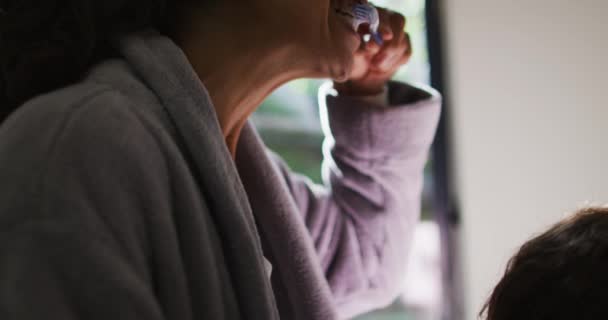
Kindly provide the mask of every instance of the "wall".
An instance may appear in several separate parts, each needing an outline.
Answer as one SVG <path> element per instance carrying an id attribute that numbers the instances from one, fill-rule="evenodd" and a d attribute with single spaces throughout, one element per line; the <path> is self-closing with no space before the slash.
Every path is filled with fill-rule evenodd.
<path id="1" fill-rule="evenodd" d="M 461 244 L 463 248 L 462 267 L 464 274 L 466 319 L 473 319 L 503 270 L 508 257 L 529 237 L 588 201 L 608 203 L 608 27 L 608 0 L 511 0 L 443 0 L 444 32 L 447 36 L 447 61 L 451 111 L 451 134 L 456 182 L 455 188 L 463 217 Z"/>

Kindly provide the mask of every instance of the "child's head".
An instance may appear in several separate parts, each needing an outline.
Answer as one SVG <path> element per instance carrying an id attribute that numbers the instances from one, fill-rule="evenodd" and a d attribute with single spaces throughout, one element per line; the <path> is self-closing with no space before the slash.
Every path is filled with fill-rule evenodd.
<path id="1" fill-rule="evenodd" d="M 573 216 L 557 224 L 547 231 L 524 244 L 508 264 L 505 274 L 493 291 L 483 311 L 489 320 L 566 320 L 608 319 L 608 208 L 589 208 L 580 211 Z"/>

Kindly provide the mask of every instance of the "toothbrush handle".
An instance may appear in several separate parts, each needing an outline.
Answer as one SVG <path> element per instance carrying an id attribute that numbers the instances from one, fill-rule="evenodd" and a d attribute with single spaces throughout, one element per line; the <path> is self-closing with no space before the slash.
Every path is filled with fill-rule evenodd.
<path id="1" fill-rule="evenodd" d="M 372 40 L 378 44 L 380 46 L 382 46 L 384 43 L 384 41 L 378 32 L 372 32 L 371 34 Z"/>

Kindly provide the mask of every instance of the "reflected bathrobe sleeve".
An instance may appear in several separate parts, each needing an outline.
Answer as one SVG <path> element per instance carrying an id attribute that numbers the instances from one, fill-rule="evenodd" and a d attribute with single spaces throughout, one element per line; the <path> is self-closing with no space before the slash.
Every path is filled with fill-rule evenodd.
<path id="1" fill-rule="evenodd" d="M 321 118 L 325 134 L 323 170 L 323 185 L 315 185 L 307 178 L 292 172 L 278 157 L 274 157 L 308 228 L 340 314 L 345 319 L 361 313 L 390 304 L 401 291 L 407 258 L 415 227 L 419 219 L 424 168 L 439 118 L 441 101 L 439 94 L 431 89 L 424 89 L 401 83 L 391 82 L 388 86 L 388 105 L 378 105 L 373 100 L 350 97 L 338 97 L 330 84 L 324 85 L 320 91 Z"/>

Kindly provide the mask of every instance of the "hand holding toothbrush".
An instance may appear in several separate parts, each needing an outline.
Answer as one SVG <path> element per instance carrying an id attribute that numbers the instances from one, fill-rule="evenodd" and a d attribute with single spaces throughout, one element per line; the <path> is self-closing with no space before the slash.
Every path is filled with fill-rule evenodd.
<path id="1" fill-rule="evenodd" d="M 376 32 L 369 29 L 375 27 L 368 24 L 357 25 L 357 31 L 363 35 L 370 34 L 370 41 L 363 42 L 359 50 L 355 53 L 353 69 L 348 81 L 341 83 L 334 83 L 334 87 L 340 94 L 357 96 L 378 94 L 382 92 L 387 82 L 392 78 L 399 68 L 409 62 L 412 52 L 409 34 L 405 32 L 406 20 L 403 15 L 383 8 L 377 8 L 379 21 Z"/>

